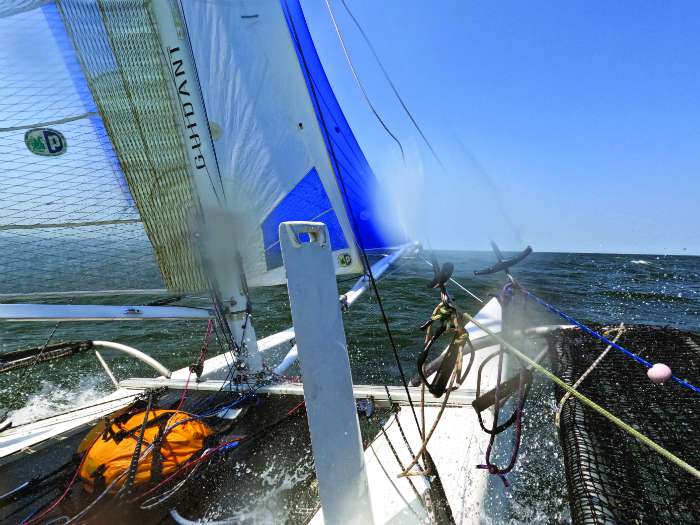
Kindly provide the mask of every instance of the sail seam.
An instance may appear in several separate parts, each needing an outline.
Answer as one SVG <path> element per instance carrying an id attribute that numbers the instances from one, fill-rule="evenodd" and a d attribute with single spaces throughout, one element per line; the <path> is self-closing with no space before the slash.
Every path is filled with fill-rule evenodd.
<path id="1" fill-rule="evenodd" d="M 99 116 L 99 112 L 87 112 L 82 114 L 60 119 L 37 123 L 4 128 L 0 128 L 0 132 L 7 132 L 23 130 L 67 123 L 88 118 Z"/>
<path id="2" fill-rule="evenodd" d="M 21 224 L 0 225 L 0 231 L 13 230 L 43 229 L 54 228 L 72 228 L 107 225 L 141 223 L 141 219 L 114 219 L 116 220 L 94 221 L 73 222 L 59 223 L 41 223 L 21 225 Z"/>

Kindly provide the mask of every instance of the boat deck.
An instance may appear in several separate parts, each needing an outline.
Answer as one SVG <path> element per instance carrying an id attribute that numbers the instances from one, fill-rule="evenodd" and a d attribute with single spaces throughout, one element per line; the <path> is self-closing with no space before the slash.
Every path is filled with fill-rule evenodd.
<path id="1" fill-rule="evenodd" d="M 497 344 L 477 351 L 472 369 L 461 387 L 450 394 L 450 402 L 444 412 L 427 448 L 438 472 L 455 523 L 478 523 L 487 494 L 487 489 L 499 490 L 497 485 L 488 483 L 488 472 L 474 468 L 483 462 L 489 436 L 480 429 L 476 413 L 471 406 L 475 393 L 476 372 L 484 359 L 498 349 Z M 429 480 L 423 476 L 398 477 L 409 464 L 423 443 L 410 407 L 404 406 L 387 421 L 382 430 L 365 450 L 365 462 L 375 523 L 423 523 L 428 516 L 422 500 L 428 492 Z M 481 309 L 475 319 L 497 333 L 501 330 L 501 308 L 495 297 Z M 425 412 L 426 428 L 430 429 L 440 410 L 441 399 L 436 399 L 427 391 Z M 471 323 L 466 326 L 473 342 L 488 337 L 486 333 Z M 495 366 L 483 377 L 483 388 L 488 389 L 495 386 Z M 420 422 L 420 388 L 412 387 L 410 391 Z M 324 522 L 320 509 L 311 523 L 317 525 Z"/>

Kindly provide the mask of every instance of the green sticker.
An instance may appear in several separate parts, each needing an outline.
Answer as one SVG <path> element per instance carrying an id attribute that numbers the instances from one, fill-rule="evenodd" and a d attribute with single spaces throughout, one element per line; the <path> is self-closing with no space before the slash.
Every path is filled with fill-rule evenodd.
<path id="1" fill-rule="evenodd" d="M 58 156 L 64 154 L 67 149 L 67 143 L 63 134 L 55 130 L 48 128 L 36 128 L 26 132 L 24 138 L 27 148 L 34 154 L 42 156 Z"/>

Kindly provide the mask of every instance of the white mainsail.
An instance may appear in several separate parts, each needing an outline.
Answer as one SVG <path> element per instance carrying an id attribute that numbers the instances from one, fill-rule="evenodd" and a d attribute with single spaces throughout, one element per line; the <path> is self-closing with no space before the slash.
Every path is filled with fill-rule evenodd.
<path id="1" fill-rule="evenodd" d="M 20 287 L 10 279 L 4 281 L 2 292 L 41 292 L 61 290 L 55 269 L 38 264 L 40 253 L 50 253 L 67 238 L 85 246 L 84 238 L 94 240 L 90 261 L 74 246 L 64 257 L 76 259 L 68 272 L 81 274 L 81 286 L 66 289 L 140 288 L 133 280 L 119 278 L 118 283 L 86 283 L 85 276 L 104 281 L 104 264 L 98 269 L 86 268 L 101 256 L 113 265 L 138 254 L 132 274 L 154 278 L 153 252 L 165 286 L 175 291 L 198 291 L 206 288 L 197 248 L 190 242 L 194 218 L 203 204 L 187 158 L 191 145 L 184 141 L 180 128 L 186 109 L 177 98 L 177 79 L 160 44 L 153 6 L 148 2 L 117 0 L 62 0 L 58 2 L 19 2 L 0 19 L 3 33 L 13 40 L 3 54 L 0 157 L 9 176 L 0 196 L 7 205 L 0 219 L 1 240 L 11 239 L 9 267 L 48 277 Z M 277 232 L 279 223 L 288 220 L 316 220 L 328 224 L 337 273 L 354 273 L 364 270 L 359 251 L 398 245 L 402 239 L 379 227 L 379 217 L 391 217 L 386 208 L 379 212 L 374 208 L 379 186 L 338 105 L 316 53 L 297 1 L 268 0 L 259 2 L 184 2 L 184 21 L 178 9 L 171 10 L 184 37 L 189 34 L 211 129 L 218 168 L 217 195 L 223 197 L 222 210 L 230 214 L 231 233 L 218 244 L 234 244 L 242 253 L 246 276 L 251 286 L 284 283 Z M 56 157 L 40 157 L 29 152 L 21 140 L 27 129 L 46 123 L 66 137 L 66 154 Z M 42 42 L 41 60 L 31 53 L 23 41 Z M 29 243 L 30 236 L 40 238 L 45 244 Z M 144 229 L 153 250 L 144 242 Z"/>
<path id="2" fill-rule="evenodd" d="M 378 224 L 381 216 L 391 217 L 387 202 L 381 203 L 385 208 L 383 213 L 376 211 L 377 182 L 334 96 L 317 55 L 298 1 L 265 0 L 233 2 L 184 2 L 183 7 L 209 120 L 220 130 L 214 143 L 224 184 L 236 210 L 244 210 L 245 226 L 241 231 L 246 276 L 251 286 L 284 283 L 284 274 L 278 237 L 279 223 L 291 220 L 321 221 L 328 226 L 337 274 L 362 272 L 363 264 L 358 248 L 383 248 L 400 243 L 400 238 Z"/>

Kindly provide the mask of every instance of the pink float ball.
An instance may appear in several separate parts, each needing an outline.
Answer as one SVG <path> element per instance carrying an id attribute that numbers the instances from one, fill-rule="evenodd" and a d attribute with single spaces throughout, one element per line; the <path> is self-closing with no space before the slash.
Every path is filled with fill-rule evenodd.
<path id="1" fill-rule="evenodd" d="M 666 365 L 662 363 L 655 363 L 652 367 L 648 369 L 647 374 L 650 380 L 656 384 L 661 384 L 669 380 L 672 376 L 672 372 L 670 368 Z"/>

